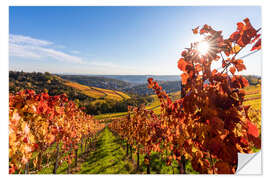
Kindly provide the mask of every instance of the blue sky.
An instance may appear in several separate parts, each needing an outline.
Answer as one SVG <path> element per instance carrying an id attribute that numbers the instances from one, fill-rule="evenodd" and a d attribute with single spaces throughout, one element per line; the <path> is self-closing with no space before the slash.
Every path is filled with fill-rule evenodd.
<path id="1" fill-rule="evenodd" d="M 177 68 L 177 62 L 183 49 L 189 46 L 195 39 L 191 29 L 197 26 L 207 24 L 218 30 L 223 30 L 224 37 L 228 37 L 236 28 L 236 23 L 243 20 L 244 18 L 249 17 L 253 26 L 257 28 L 261 27 L 261 11 L 260 7 L 249 6 L 238 6 L 240 7 L 226 6 L 176 7 L 20 7 L 10 7 L 10 22 L 9 29 L 10 33 L 9 48 L 9 64 L 10 70 L 21 70 L 30 72 L 34 71 L 58 73 L 91 74 L 135 74 L 176 75 L 181 73 Z M 261 74 L 261 51 L 244 59 L 247 69 L 243 74 Z M 248 53 L 248 51 L 243 51 L 239 57 Z"/>

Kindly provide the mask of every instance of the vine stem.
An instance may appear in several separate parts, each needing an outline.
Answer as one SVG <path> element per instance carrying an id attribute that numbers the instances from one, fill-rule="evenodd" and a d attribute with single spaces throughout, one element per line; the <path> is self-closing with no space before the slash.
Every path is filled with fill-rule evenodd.
<path id="1" fill-rule="evenodd" d="M 222 75 L 226 69 L 227 71 L 227 69 L 231 64 L 231 62 L 230 62 L 227 64 L 226 65 L 221 73 Z M 244 47 L 240 47 L 242 48 L 237 52 L 235 54 L 232 58 L 233 60 L 236 56 L 237 55 L 238 55 L 241 50 L 245 47 L 246 47 L 245 45 Z M 256 29 L 256 33 L 260 31 L 261 29 L 260 27 L 257 31 Z"/>

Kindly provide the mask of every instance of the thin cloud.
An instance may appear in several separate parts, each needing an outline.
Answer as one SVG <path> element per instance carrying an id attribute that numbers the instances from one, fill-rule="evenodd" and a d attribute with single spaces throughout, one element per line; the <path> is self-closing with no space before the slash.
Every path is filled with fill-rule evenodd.
<path id="1" fill-rule="evenodd" d="M 53 43 L 48 41 L 42 40 L 37 39 L 29 37 L 30 36 L 16 35 L 11 34 L 9 37 L 9 42 L 12 44 L 19 44 L 23 45 L 21 44 L 27 45 L 28 43 L 28 45 L 45 46 L 52 45 Z"/>
<path id="2" fill-rule="evenodd" d="M 74 50 L 72 51 L 71 52 L 71 53 L 76 54 L 80 54 L 80 51 Z"/>
<path id="3" fill-rule="evenodd" d="M 11 34 L 9 37 L 9 55 L 12 56 L 24 58 L 34 59 L 38 59 L 51 58 L 55 60 L 66 62 L 75 63 L 84 63 L 82 59 L 82 58 L 72 55 L 66 53 L 58 50 L 56 50 L 51 46 L 55 45 L 52 42 L 44 40 L 36 39 L 31 37 L 19 35 L 15 35 Z"/>
<path id="4" fill-rule="evenodd" d="M 12 56 L 24 58 L 38 59 L 41 58 L 41 55 L 32 50 L 29 50 L 30 47 L 20 45 L 12 43 L 10 43 L 9 46 L 9 52 L 10 56 Z"/>

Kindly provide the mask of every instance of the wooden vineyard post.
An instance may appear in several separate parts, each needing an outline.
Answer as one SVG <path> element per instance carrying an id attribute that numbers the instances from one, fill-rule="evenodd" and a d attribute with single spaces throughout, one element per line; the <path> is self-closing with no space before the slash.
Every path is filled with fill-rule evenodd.
<path id="1" fill-rule="evenodd" d="M 127 151 L 126 152 L 126 156 L 128 156 L 128 152 L 129 148 L 128 143 L 127 141 L 126 147 Z"/>
<path id="2" fill-rule="evenodd" d="M 181 174 L 186 174 L 186 160 L 184 156 L 181 156 L 181 160 L 178 160 L 178 165 L 180 175 Z"/>
<path id="3" fill-rule="evenodd" d="M 132 161 L 132 145 L 130 145 L 130 158 Z"/>
<path id="4" fill-rule="evenodd" d="M 70 156 L 72 153 L 72 148 L 71 150 L 72 145 L 71 143 L 71 146 L 69 150 L 69 156 L 68 161 L 67 174 L 70 174 L 70 164 L 71 164 L 70 160 Z"/>
<path id="5" fill-rule="evenodd" d="M 176 161 L 178 162 L 178 166 L 179 172 L 180 174 L 184 174 L 183 165 L 181 162 L 181 160 Z"/>
<path id="6" fill-rule="evenodd" d="M 88 149 L 90 150 L 92 146 L 92 140 L 90 136 L 89 140 Z"/>
<path id="7" fill-rule="evenodd" d="M 87 138 L 85 139 L 84 148 L 84 152 L 88 151 L 87 150 Z"/>
<path id="8" fill-rule="evenodd" d="M 70 174 L 70 166 L 68 162 L 67 173 L 68 174 Z"/>
<path id="9" fill-rule="evenodd" d="M 59 155 L 59 143 L 57 143 L 57 146 L 56 157 L 54 165 L 53 174 L 57 174 L 56 173 L 58 167 Z"/>
<path id="10" fill-rule="evenodd" d="M 70 163 L 68 161 L 67 174 L 70 174 Z"/>
<path id="11" fill-rule="evenodd" d="M 29 174 L 29 163 L 28 161 L 25 165 L 25 174 Z"/>
<path id="12" fill-rule="evenodd" d="M 179 170 L 181 174 L 186 174 L 186 160 L 184 155 L 182 155 L 181 158 L 182 159 L 178 161 L 179 169 Z M 182 84 L 181 89 L 181 98 L 184 98 L 186 95 L 186 90 L 185 85 Z"/>
<path id="13" fill-rule="evenodd" d="M 150 166 L 151 164 L 150 159 L 150 155 L 148 153 L 147 155 L 148 162 L 147 167 L 147 174 L 148 174 L 152 173 L 150 171 Z"/>
<path id="14" fill-rule="evenodd" d="M 83 151 L 83 136 L 81 139 L 81 154 Z"/>
<path id="15" fill-rule="evenodd" d="M 186 161 L 188 160 L 186 160 L 184 155 L 181 156 L 181 161 L 183 168 L 183 174 L 186 174 Z"/>
<path id="16" fill-rule="evenodd" d="M 78 157 L 78 149 L 76 147 L 75 152 L 75 167 L 77 167 Z"/>
<path id="17" fill-rule="evenodd" d="M 42 157 L 42 150 L 41 150 L 38 155 L 37 169 L 40 170 L 41 169 Z"/>
<path id="18" fill-rule="evenodd" d="M 139 167 L 140 165 L 140 156 L 139 149 L 138 147 L 137 154 L 137 169 L 141 168 Z"/>

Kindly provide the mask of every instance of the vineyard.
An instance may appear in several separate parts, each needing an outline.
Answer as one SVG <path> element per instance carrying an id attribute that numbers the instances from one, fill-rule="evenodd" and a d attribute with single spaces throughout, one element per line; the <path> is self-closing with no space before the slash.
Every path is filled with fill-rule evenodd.
<path id="1" fill-rule="evenodd" d="M 119 101 L 125 99 L 129 99 L 130 97 L 124 93 L 123 92 L 111 90 L 94 87 L 91 87 L 79 84 L 79 83 L 72 82 L 70 81 L 66 81 L 65 83 L 67 86 L 74 87 L 74 88 L 79 90 L 84 94 L 90 97 L 92 97 L 98 99 L 109 99 Z"/>
<path id="2" fill-rule="evenodd" d="M 193 34 L 202 37 L 200 41 L 193 43 L 183 51 L 177 65 L 181 73 L 181 91 L 167 94 L 154 78 L 148 78 L 148 87 L 156 93 L 151 97 L 155 100 L 148 105 L 142 105 L 137 107 L 129 106 L 127 112 L 113 114 L 101 115 L 94 117 L 86 113 L 74 102 L 69 100 L 66 95 L 51 96 L 46 93 L 37 94 L 32 90 L 25 90 L 15 93 L 10 93 L 9 104 L 9 173 L 14 174 L 53 174 L 142 174 L 236 174 L 238 157 L 237 153 L 253 153 L 261 150 L 261 90 L 260 83 L 256 86 L 250 86 L 246 78 L 238 73 L 246 69 L 244 60 L 238 58 L 239 53 L 250 46 L 252 52 L 261 50 L 260 27 L 254 29 L 247 17 L 243 22 L 238 22 L 236 29 L 227 39 L 223 37 L 222 31 L 217 31 L 208 25 L 192 29 Z M 109 95 L 113 98 L 131 98 L 122 92 L 91 87 L 69 82 L 68 85 L 73 87 L 90 96 L 105 96 Z M 213 63 L 220 63 L 221 68 L 213 69 Z"/>
<path id="3" fill-rule="evenodd" d="M 94 120 L 91 116 L 84 113 L 78 108 L 74 102 L 68 100 L 68 99 L 65 95 L 57 96 L 50 96 L 45 93 L 37 94 L 32 90 L 25 90 L 14 95 L 10 93 L 9 113 L 10 117 L 9 130 L 9 141 L 10 173 L 28 173 L 32 169 L 40 170 L 45 155 L 46 157 L 46 162 L 53 158 L 55 162 L 53 172 L 55 173 L 59 165 L 62 161 L 66 161 L 68 164 L 68 171 L 74 157 L 77 164 L 77 160 L 79 145 L 86 151 L 87 147 L 91 140 L 95 137 L 96 133 L 104 128 L 104 125 Z M 55 146 L 51 152 L 52 146 Z"/>

